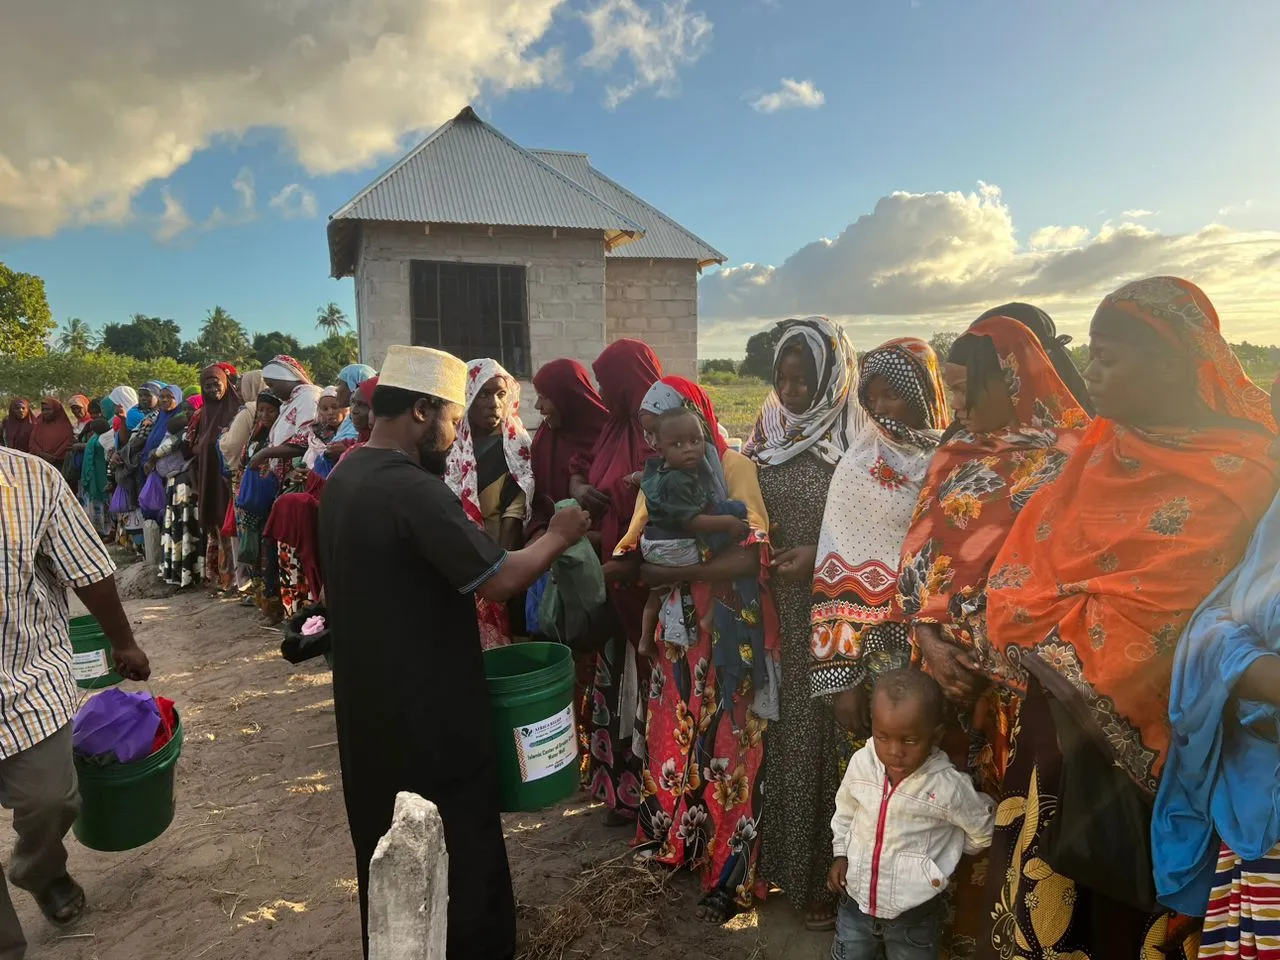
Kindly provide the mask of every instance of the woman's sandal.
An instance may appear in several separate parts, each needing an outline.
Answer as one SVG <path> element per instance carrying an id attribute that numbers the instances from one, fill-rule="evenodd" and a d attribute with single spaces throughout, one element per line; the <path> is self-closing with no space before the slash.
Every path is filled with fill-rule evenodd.
<path id="1" fill-rule="evenodd" d="M 72 923 L 80 917 L 86 907 L 86 899 L 84 891 L 69 875 L 65 874 L 47 885 L 35 898 L 40 910 L 51 923 L 62 926 Z"/>
<path id="2" fill-rule="evenodd" d="M 807 930 L 815 932 L 830 932 L 834 930 L 836 925 L 836 909 L 833 905 L 829 910 L 813 910 L 806 915 L 804 925 Z"/>
<path id="3" fill-rule="evenodd" d="M 706 896 L 699 902 L 696 914 L 698 918 L 712 924 L 723 925 L 740 913 L 742 909 L 726 891 L 716 890 Z"/>

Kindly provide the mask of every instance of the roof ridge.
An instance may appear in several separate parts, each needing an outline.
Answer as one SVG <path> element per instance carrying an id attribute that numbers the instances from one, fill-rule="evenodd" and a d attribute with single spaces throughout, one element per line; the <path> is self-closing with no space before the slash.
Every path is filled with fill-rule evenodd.
<path id="1" fill-rule="evenodd" d="M 467 105 L 453 118 L 445 122 L 361 191 L 329 217 L 330 221 L 340 219 L 361 200 L 422 152 L 432 143 L 458 123 L 477 123 L 483 131 L 512 149 L 524 159 L 566 184 L 572 189 L 620 220 L 620 228 L 634 232 L 636 240 L 646 235 L 644 228 L 584 185 L 569 177 L 525 148 L 479 117 L 471 106 Z"/>
<path id="2" fill-rule="evenodd" d="M 567 150 L 540 148 L 527 148 L 529 153 L 538 154 L 545 154 L 584 157 L 589 157 L 589 153 L 585 151 Z"/>
<path id="3" fill-rule="evenodd" d="M 648 210 L 652 211 L 655 215 L 678 230 L 686 236 L 707 249 L 720 258 L 721 263 L 725 262 L 728 258 L 716 248 L 653 205 L 606 175 L 588 162 L 588 167 L 592 174 L 598 177 Z"/>

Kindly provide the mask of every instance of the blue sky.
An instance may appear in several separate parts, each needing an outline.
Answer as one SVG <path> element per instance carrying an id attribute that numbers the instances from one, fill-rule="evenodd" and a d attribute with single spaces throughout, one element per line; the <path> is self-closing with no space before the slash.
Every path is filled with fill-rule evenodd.
<path id="1" fill-rule="evenodd" d="M 703 280 L 704 356 L 739 352 L 747 334 L 775 316 L 812 311 L 847 317 L 864 338 L 962 323 L 989 297 L 1039 296 L 1070 329 L 1085 323 L 1098 294 L 1133 273 L 1181 270 L 1205 284 L 1231 336 L 1278 343 L 1280 326 L 1271 311 L 1280 265 L 1280 128 L 1279 3 L 1033 3 L 991 0 L 476 0 L 476 20 L 439 21 L 440 0 L 355 0 L 363 26 L 340 23 L 327 0 L 296 0 L 297 22 L 263 24 L 263 3 L 229 0 L 216 19 L 189 0 L 163 5 L 171 20 L 152 28 L 157 0 L 122 0 L 115 8 L 131 31 L 117 41 L 111 24 L 90 24 L 73 0 L 19 0 L 16 18 L 63 50 L 26 51 L 13 30 L 0 40 L 0 81 L 46 77 L 42 92 L 0 107 L 0 182 L 0 261 L 44 276 L 55 317 L 80 316 L 96 326 L 139 312 L 175 318 L 192 335 L 209 308 L 220 303 L 255 331 L 279 329 L 310 338 L 316 308 L 332 299 L 354 314 L 352 282 L 329 280 L 324 219 L 433 126 L 471 100 L 481 115 L 523 146 L 585 150 L 595 165 L 727 253 L 731 270 Z M 408 55 L 375 52 L 357 65 L 325 53 L 378 24 L 407 37 Z M 752 106 L 788 79 L 807 84 L 809 103 L 769 112 Z M 479 54 L 440 41 L 439 33 L 480 36 Z M 270 201 L 292 184 L 287 211 Z M 303 36 L 321 55 L 298 56 Z M 518 26 L 493 35 L 505 15 Z M 610 107 L 609 89 L 630 93 Z"/>

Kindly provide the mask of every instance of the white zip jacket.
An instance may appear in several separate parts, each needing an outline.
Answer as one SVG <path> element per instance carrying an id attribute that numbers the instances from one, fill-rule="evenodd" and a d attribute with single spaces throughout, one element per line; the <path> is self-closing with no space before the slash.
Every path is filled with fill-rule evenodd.
<path id="1" fill-rule="evenodd" d="M 836 812 L 832 822 L 834 856 L 849 859 L 845 890 L 867 916 L 890 920 L 944 892 L 963 852 L 974 855 L 990 846 L 993 837 L 995 804 L 991 798 L 976 791 L 969 777 L 957 771 L 946 754 L 936 748 L 923 765 L 893 788 L 871 742 L 852 757 L 836 797 Z"/>

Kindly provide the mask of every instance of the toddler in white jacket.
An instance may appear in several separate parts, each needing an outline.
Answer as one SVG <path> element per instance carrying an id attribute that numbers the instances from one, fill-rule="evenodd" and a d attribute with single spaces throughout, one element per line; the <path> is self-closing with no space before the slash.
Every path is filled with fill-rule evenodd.
<path id="1" fill-rule="evenodd" d="M 963 853 L 978 853 L 992 843 L 995 803 L 976 791 L 969 777 L 959 772 L 938 747 L 943 730 L 943 694 L 935 679 L 915 669 L 901 669 L 883 675 L 875 686 L 871 707 L 872 740 L 852 757 L 836 798 L 836 812 L 832 821 L 834 860 L 827 883 L 832 891 L 841 895 L 832 960 L 873 960 L 882 944 L 886 960 L 933 960 L 939 955 L 943 910 L 942 895 Z"/>

